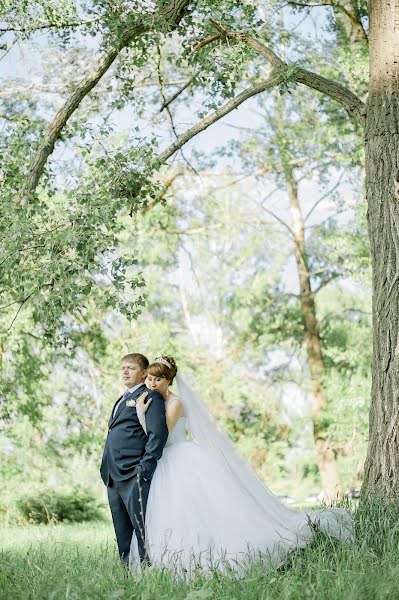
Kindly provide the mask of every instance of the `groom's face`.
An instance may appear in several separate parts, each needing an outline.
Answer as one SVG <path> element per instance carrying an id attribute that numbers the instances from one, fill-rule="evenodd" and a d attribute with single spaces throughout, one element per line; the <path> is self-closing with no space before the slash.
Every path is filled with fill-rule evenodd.
<path id="1" fill-rule="evenodd" d="M 144 382 L 146 375 L 146 370 L 143 370 L 138 363 L 130 361 L 124 360 L 121 367 L 121 377 L 123 385 L 125 385 L 127 389 Z"/>

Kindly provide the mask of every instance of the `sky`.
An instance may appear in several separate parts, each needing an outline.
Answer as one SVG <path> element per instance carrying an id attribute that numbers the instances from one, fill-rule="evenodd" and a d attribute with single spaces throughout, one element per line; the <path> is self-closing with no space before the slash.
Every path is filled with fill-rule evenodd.
<path id="1" fill-rule="evenodd" d="M 8 93 L 4 83 L 6 79 L 19 80 L 21 85 L 25 87 L 34 84 L 45 90 L 39 92 L 45 103 L 49 101 L 49 106 L 44 105 L 43 111 L 50 119 L 55 109 L 61 105 L 66 94 L 55 94 L 50 91 L 59 89 L 56 76 L 48 70 L 48 63 L 55 65 L 55 69 L 62 69 L 64 75 L 69 72 L 72 80 L 76 79 L 76 73 L 80 66 L 82 74 L 93 59 L 93 55 L 80 59 L 71 67 L 70 58 L 56 48 L 45 31 L 35 35 L 32 42 L 14 45 L 0 63 L 0 79 L 3 83 L 3 95 Z M 256 128 L 261 126 L 261 119 L 257 110 L 256 98 L 253 98 L 198 135 L 184 147 L 184 154 L 189 157 L 190 163 L 196 165 L 195 152 L 210 155 L 215 148 L 227 144 L 234 139 L 241 139 L 243 134 L 240 128 Z M 135 125 L 139 126 L 141 135 L 156 134 L 160 142 L 160 149 L 168 145 L 171 139 L 170 127 L 166 120 L 145 119 L 141 122 L 137 122 L 134 112 L 130 106 L 126 106 L 122 111 L 113 111 L 111 119 L 117 132 L 129 132 Z M 321 7 L 311 11 L 311 16 L 304 19 L 302 15 L 294 15 L 285 11 L 285 24 L 290 29 L 299 29 L 303 35 L 314 36 L 326 25 L 326 9 Z M 176 126 L 180 133 L 196 122 L 195 112 L 201 105 L 201 99 L 196 97 L 189 106 L 180 105 L 176 115 Z M 315 181 L 310 179 L 302 182 L 300 188 L 303 208 L 306 213 L 324 191 Z M 270 197 L 267 207 L 285 221 L 290 222 L 287 199 L 284 192 L 277 191 Z M 65 144 L 58 144 L 52 158 L 52 163 L 60 175 L 67 170 L 73 155 Z M 185 255 L 181 253 L 179 259 L 179 268 L 171 276 L 171 282 L 176 283 L 183 278 L 190 291 L 196 286 Z M 295 293 L 299 290 L 295 262 L 293 257 L 288 263 L 284 275 L 287 291 Z M 335 210 L 333 203 L 326 200 L 313 214 L 309 224 L 318 224 Z M 235 170 L 236 166 L 231 161 L 231 157 L 217 157 L 216 171 Z M 257 182 L 250 178 L 245 181 L 246 194 L 257 196 L 260 192 Z M 81 38 L 82 44 L 95 52 L 99 41 L 95 38 Z M 341 192 L 349 204 L 353 201 L 351 189 L 348 185 L 341 185 Z M 199 331 L 209 331 L 208 338 L 215 340 L 215 333 L 199 325 Z M 187 180 L 188 194 L 190 186 L 199 186 L 194 176 L 192 181 Z M 338 179 L 341 173 L 332 173 L 331 188 Z M 274 184 L 261 190 L 265 195 L 273 190 Z M 156 115 L 157 107 L 150 106 L 148 112 Z M 243 195 L 242 202 L 246 201 Z"/>
<path id="2" fill-rule="evenodd" d="M 25 44 L 16 44 L 0 62 L 0 98 L 7 93 L 6 80 L 18 81 L 27 90 L 32 83 L 40 88 L 40 97 L 44 100 L 43 113 L 50 119 L 67 94 L 52 93 L 60 88 L 57 79 L 48 69 L 48 62 L 73 81 L 82 76 L 93 60 L 92 55 L 70 66 L 69 57 L 65 58 L 49 40 L 49 36 L 45 32 L 35 35 L 32 42 Z M 252 99 L 200 134 L 184 148 L 185 155 L 196 165 L 195 151 L 210 155 L 216 147 L 226 145 L 232 140 L 241 138 L 240 128 L 258 128 L 262 121 L 258 113 L 256 99 Z M 129 132 L 138 123 L 141 135 L 155 133 L 160 140 L 160 149 L 168 145 L 171 139 L 170 130 L 164 121 L 153 122 L 149 118 L 137 123 L 132 107 L 127 106 L 121 111 L 114 111 L 111 118 L 118 133 Z M 223 332 L 204 314 L 192 320 L 193 336 L 218 358 L 222 357 L 225 350 Z M 309 413 L 310 396 L 294 382 L 280 387 L 281 401 L 287 417 L 303 416 Z M 311 17 L 304 20 L 302 16 L 286 16 L 286 22 L 289 28 L 298 27 L 304 35 L 315 35 L 326 23 L 326 8 L 314 8 Z M 187 255 L 180 251 L 178 268 L 169 277 L 169 284 L 184 286 L 188 293 L 195 294 L 197 286 Z M 179 105 L 176 123 L 179 133 L 196 122 L 195 112 L 201 105 L 201 99 L 197 98 L 190 106 Z M 304 210 L 306 213 L 324 191 L 313 179 L 301 182 L 300 191 Z M 271 197 L 267 206 L 282 219 L 290 222 L 286 193 L 278 189 Z M 60 175 L 74 157 L 67 144 L 58 144 L 51 161 Z M 284 281 L 287 292 L 298 293 L 298 277 L 293 255 L 284 270 Z M 320 223 L 335 210 L 334 202 L 326 200 L 313 214 L 310 224 Z M 255 180 L 250 178 L 241 184 L 249 196 L 259 197 L 260 190 Z M 227 157 L 218 157 L 216 167 L 217 171 L 235 170 L 237 166 Z M 343 184 L 340 190 L 348 205 L 355 201 L 349 184 Z M 192 180 L 187 179 L 187 196 L 200 185 L 194 176 Z M 95 51 L 98 40 L 85 38 L 84 43 L 91 51 Z M 286 358 L 276 354 L 270 358 L 269 369 Z M 340 176 L 340 172 L 332 172 L 330 188 Z M 261 190 L 266 195 L 274 189 L 273 183 Z M 149 106 L 148 112 L 156 113 L 157 107 Z M 243 193 L 242 202 L 247 202 Z M 339 217 L 347 218 L 349 214 Z M 2 127 L 0 118 L 0 133 Z M 33 89 L 32 94 L 38 93 Z"/>

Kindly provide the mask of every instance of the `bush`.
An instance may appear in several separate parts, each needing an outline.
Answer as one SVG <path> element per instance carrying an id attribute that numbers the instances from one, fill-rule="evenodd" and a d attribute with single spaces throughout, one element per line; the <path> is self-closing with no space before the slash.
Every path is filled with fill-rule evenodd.
<path id="1" fill-rule="evenodd" d="M 70 493 L 61 493 L 55 490 L 48 490 L 41 494 L 20 498 L 17 503 L 17 507 L 25 519 L 34 524 L 52 524 L 60 522 L 80 522 L 104 520 L 101 503 L 90 493 L 85 490 L 76 488 Z"/>

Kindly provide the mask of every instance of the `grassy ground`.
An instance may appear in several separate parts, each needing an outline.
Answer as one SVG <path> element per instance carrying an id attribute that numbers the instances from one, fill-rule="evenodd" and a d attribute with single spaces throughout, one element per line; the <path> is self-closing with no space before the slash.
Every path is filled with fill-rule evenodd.
<path id="1" fill-rule="evenodd" d="M 126 579 L 118 563 L 111 524 L 66 525 L 0 529 L 0 600 L 46 599 L 53 600 L 69 599 L 190 600 L 256 600 L 303 600 L 307 599 L 328 600 L 399 600 L 399 504 L 388 508 L 377 503 L 373 506 L 357 511 L 357 542 L 351 545 L 339 543 L 320 535 L 311 546 L 294 554 L 290 564 L 284 572 L 267 572 L 264 565 L 253 565 L 244 578 L 239 579 L 215 573 L 209 579 L 199 576 L 191 583 L 175 582 L 170 574 L 151 570 L 136 578 Z"/>

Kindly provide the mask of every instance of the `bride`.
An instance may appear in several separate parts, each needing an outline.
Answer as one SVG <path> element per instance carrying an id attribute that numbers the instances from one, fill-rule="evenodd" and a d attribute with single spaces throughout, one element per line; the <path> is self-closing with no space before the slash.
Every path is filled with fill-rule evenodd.
<path id="1" fill-rule="evenodd" d="M 192 574 L 197 567 L 207 571 L 216 568 L 223 570 L 230 568 L 240 573 L 251 559 L 266 559 L 277 567 L 282 564 L 289 551 L 306 545 L 311 541 L 317 529 L 340 539 L 351 541 L 353 537 L 353 524 L 351 514 L 345 509 L 326 509 L 303 511 L 295 511 L 287 508 L 269 491 L 237 450 L 227 435 L 219 428 L 201 399 L 177 373 L 177 367 L 173 356 L 161 356 L 147 368 L 146 386 L 163 394 L 166 407 L 166 418 L 169 434 L 167 442 L 151 483 L 145 519 L 145 533 L 147 553 L 152 564 L 169 568 L 180 574 Z M 137 414 L 146 432 L 145 413 L 150 403 L 145 400 L 148 391 L 143 393 L 137 404 Z M 130 566 L 139 568 L 137 541 L 133 534 L 130 555 Z M 173 394 L 169 388 L 176 377 L 180 395 Z"/>

